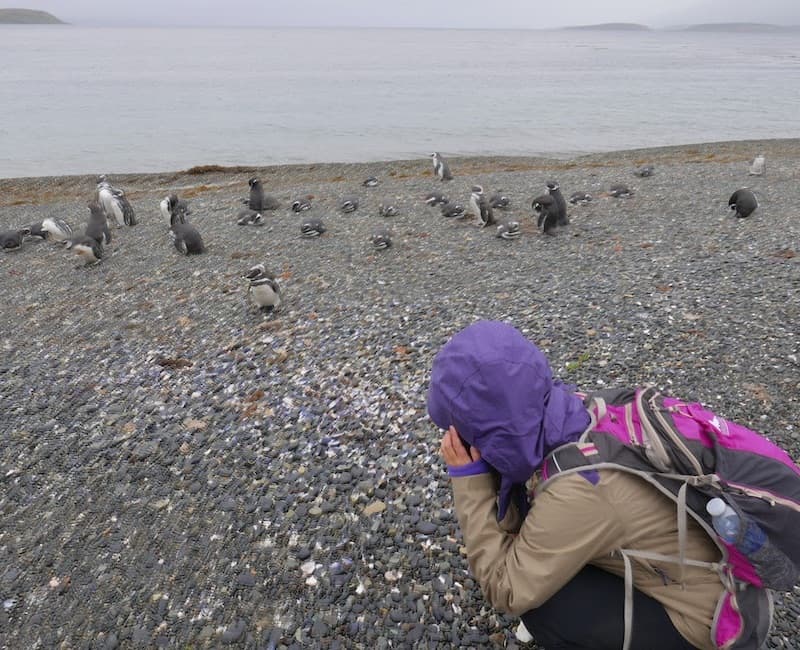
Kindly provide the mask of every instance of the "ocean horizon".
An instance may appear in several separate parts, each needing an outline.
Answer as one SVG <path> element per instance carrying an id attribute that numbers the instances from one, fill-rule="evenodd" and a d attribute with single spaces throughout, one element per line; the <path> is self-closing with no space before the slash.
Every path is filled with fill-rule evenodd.
<path id="1" fill-rule="evenodd" d="M 199 165 L 264 165 L 321 162 L 355 162 L 422 158 L 435 149 L 451 156 L 494 155 L 567 157 L 587 153 L 720 141 L 797 138 L 796 88 L 800 86 L 800 36 L 795 32 L 711 33 L 660 29 L 648 31 L 341 28 L 123 28 L 31 26 L 0 26 L 0 100 L 4 118 L 0 127 L 0 177 L 171 171 Z"/>

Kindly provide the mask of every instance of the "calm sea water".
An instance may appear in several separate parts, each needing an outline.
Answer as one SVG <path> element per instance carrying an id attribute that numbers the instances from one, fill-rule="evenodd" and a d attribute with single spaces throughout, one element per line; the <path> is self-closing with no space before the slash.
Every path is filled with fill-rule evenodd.
<path id="1" fill-rule="evenodd" d="M 199 164 L 257 164 L 418 158 L 435 149 L 448 154 L 564 154 L 734 139 L 797 137 L 800 130 L 800 36 L 796 34 L 753 34 L 347 29 L 140 29 L 27 26 L 1 26 L 0 35 L 0 177 L 84 173 L 176 170 Z"/>

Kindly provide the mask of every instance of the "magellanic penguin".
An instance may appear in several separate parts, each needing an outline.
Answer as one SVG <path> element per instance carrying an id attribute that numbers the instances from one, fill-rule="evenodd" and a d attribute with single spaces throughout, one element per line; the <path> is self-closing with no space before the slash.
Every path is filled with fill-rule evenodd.
<path id="1" fill-rule="evenodd" d="M 306 211 L 311 209 L 312 205 L 310 199 L 298 199 L 292 202 L 291 207 L 292 211 L 298 213 Z"/>
<path id="2" fill-rule="evenodd" d="M 610 187 L 608 194 L 612 197 L 617 198 L 628 198 L 633 197 L 634 191 L 624 184 L 615 184 Z"/>
<path id="3" fill-rule="evenodd" d="M 553 235 L 555 230 L 558 225 L 558 209 L 554 197 L 549 194 L 544 194 L 533 199 L 532 204 L 533 210 L 538 214 L 537 227 L 542 230 L 543 234 L 549 235 Z"/>
<path id="4" fill-rule="evenodd" d="M 92 265 L 97 264 L 102 260 L 104 253 L 104 248 L 102 243 L 93 237 L 88 235 L 81 235 L 65 240 L 65 248 L 72 250 L 83 260 L 85 265 Z"/>
<path id="5" fill-rule="evenodd" d="M 26 227 L 18 230 L 11 230 L 0 232 L 0 247 L 5 252 L 18 250 L 21 248 L 24 237 L 30 234 L 30 229 Z"/>
<path id="6" fill-rule="evenodd" d="M 521 234 L 519 222 L 515 221 L 509 221 L 498 224 L 496 231 L 496 237 L 504 239 L 517 239 Z"/>
<path id="7" fill-rule="evenodd" d="M 745 218 L 751 215 L 759 206 L 757 199 L 754 193 L 747 188 L 743 188 L 734 192 L 731 196 L 728 202 L 728 206 L 734 213 L 737 218 Z"/>
<path id="8" fill-rule="evenodd" d="M 277 210 L 280 206 L 279 201 L 273 197 L 265 194 L 260 180 L 256 177 L 251 177 L 248 182 L 250 187 L 249 198 L 244 201 L 250 209 L 260 212 L 267 210 Z"/>
<path id="9" fill-rule="evenodd" d="M 448 198 L 444 194 L 435 192 L 431 192 L 426 196 L 424 200 L 427 205 L 432 206 L 443 205 L 449 202 Z"/>
<path id="10" fill-rule="evenodd" d="M 392 245 L 391 235 L 388 229 L 384 228 L 380 228 L 375 230 L 371 236 L 370 240 L 374 248 L 380 250 L 384 250 L 390 248 Z"/>
<path id="11" fill-rule="evenodd" d="M 764 175 L 766 170 L 766 162 L 764 154 L 759 154 L 753 160 L 749 171 L 749 175 L 755 175 L 757 176 Z"/>
<path id="12" fill-rule="evenodd" d="M 100 204 L 96 201 L 91 201 L 88 205 L 90 216 L 84 232 L 85 235 L 94 239 L 103 246 L 108 246 L 111 242 L 111 232 L 108 225 L 108 220 Z"/>
<path id="13" fill-rule="evenodd" d="M 464 218 L 466 214 L 466 210 L 462 205 L 455 203 L 447 202 L 449 203 L 442 204 L 440 209 L 443 216 L 447 218 L 451 218 L 460 219 Z"/>
<path id="14" fill-rule="evenodd" d="M 205 247 L 199 232 L 192 224 L 179 221 L 177 214 L 173 213 L 172 220 L 170 227 L 170 235 L 177 250 L 184 255 L 195 254 L 200 254 L 205 251 Z"/>
<path id="15" fill-rule="evenodd" d="M 380 203 L 379 208 L 379 215 L 383 217 L 391 217 L 395 216 L 399 213 L 397 208 L 393 205 L 389 203 Z"/>
<path id="16" fill-rule="evenodd" d="M 274 274 L 266 269 L 265 264 L 257 264 L 249 269 L 242 277 L 248 284 L 247 292 L 250 299 L 260 310 L 270 312 L 278 309 L 281 305 L 281 291 Z"/>
<path id="17" fill-rule="evenodd" d="M 124 225 L 133 226 L 137 223 L 133 208 L 122 190 L 112 187 L 110 183 L 105 175 L 101 175 L 98 179 L 96 195 L 97 202 L 99 203 L 107 219 L 113 218 L 118 228 Z"/>
<path id="18" fill-rule="evenodd" d="M 374 187 L 378 185 L 379 184 L 379 180 L 374 176 L 370 176 L 363 181 L 362 185 L 365 187 Z"/>
<path id="19" fill-rule="evenodd" d="M 472 187 L 472 191 L 470 199 L 470 203 L 473 211 L 479 222 L 480 227 L 486 227 L 495 223 L 493 212 L 485 195 L 482 186 L 476 185 Z"/>
<path id="20" fill-rule="evenodd" d="M 561 192 L 559 184 L 555 181 L 549 181 L 546 184 L 548 194 L 553 197 L 556 206 L 557 214 L 557 221 L 559 226 L 565 226 L 569 224 L 569 221 L 567 213 L 567 204 Z"/>
<path id="21" fill-rule="evenodd" d="M 570 196 L 569 202 L 574 205 L 585 205 L 591 202 L 593 198 L 591 194 L 584 192 L 575 192 Z"/>
<path id="22" fill-rule="evenodd" d="M 501 192 L 495 192 L 489 199 L 489 204 L 491 208 L 496 209 L 506 209 L 510 207 L 511 203 L 510 198 Z"/>
<path id="23" fill-rule="evenodd" d="M 438 151 L 430 154 L 435 175 L 442 181 L 447 181 L 452 180 L 453 177 L 448 164 Z"/>
<path id="24" fill-rule="evenodd" d="M 237 225 L 245 226 L 247 225 L 258 226 L 262 226 L 264 222 L 262 213 L 247 208 L 243 208 L 237 215 Z"/>
<path id="25" fill-rule="evenodd" d="M 172 215 L 176 213 L 178 221 L 182 223 L 186 223 L 186 217 L 191 214 L 191 210 L 187 201 L 179 198 L 177 194 L 173 193 L 160 201 L 160 211 L 168 226 L 172 223 Z"/>
<path id="26" fill-rule="evenodd" d="M 47 231 L 44 230 L 42 221 L 37 223 L 31 224 L 25 227 L 28 232 L 24 237 L 25 239 L 40 240 L 45 240 L 47 237 Z"/>
<path id="27" fill-rule="evenodd" d="M 311 238 L 318 237 L 324 233 L 326 229 L 320 218 L 312 217 L 303 221 L 300 229 L 302 238 Z"/>
<path id="28" fill-rule="evenodd" d="M 54 242 L 63 242 L 70 238 L 73 234 L 73 231 L 70 225 L 62 219 L 50 217 L 52 218 L 47 218 L 42 221 L 42 228 L 46 233 L 45 238 L 47 241 Z"/>
<path id="29" fill-rule="evenodd" d="M 654 172 L 654 165 L 643 165 L 635 170 L 634 174 L 638 177 L 644 178 L 653 176 Z"/>
<path id="30" fill-rule="evenodd" d="M 343 213 L 350 213 L 354 212 L 358 209 L 359 203 L 358 199 L 354 197 L 344 197 L 340 203 L 340 208 Z"/>

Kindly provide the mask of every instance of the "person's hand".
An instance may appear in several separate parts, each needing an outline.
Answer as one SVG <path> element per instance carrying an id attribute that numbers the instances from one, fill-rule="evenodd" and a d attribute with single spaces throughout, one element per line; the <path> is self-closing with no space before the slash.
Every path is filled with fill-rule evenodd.
<path id="1" fill-rule="evenodd" d="M 473 463 L 481 458 L 480 452 L 474 447 L 470 447 L 469 452 L 464 445 L 455 428 L 451 425 L 443 436 L 440 447 L 440 452 L 443 459 L 448 467 L 457 467 Z"/>

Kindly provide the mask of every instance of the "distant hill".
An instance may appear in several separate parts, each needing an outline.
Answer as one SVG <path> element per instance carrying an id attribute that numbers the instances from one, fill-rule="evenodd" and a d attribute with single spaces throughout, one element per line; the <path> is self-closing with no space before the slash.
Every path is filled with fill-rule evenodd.
<path id="1" fill-rule="evenodd" d="M 792 32 L 800 30 L 800 26 L 781 26 L 772 24 L 743 22 L 741 23 L 704 23 L 691 25 L 681 28 L 682 31 L 713 32 Z"/>
<path id="2" fill-rule="evenodd" d="M 67 24 L 62 21 L 48 12 L 36 10 L 9 8 L 4 9 L 0 7 L 0 24 Z"/>
<path id="3" fill-rule="evenodd" d="M 645 25 L 633 23 L 604 23 L 600 24 L 569 26 L 562 29 L 570 30 L 585 30 L 608 31 L 649 31 L 652 29 Z"/>

